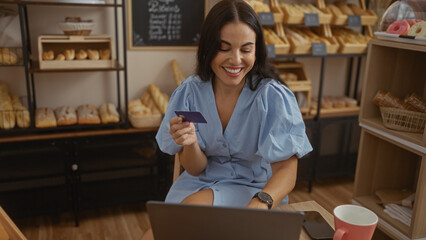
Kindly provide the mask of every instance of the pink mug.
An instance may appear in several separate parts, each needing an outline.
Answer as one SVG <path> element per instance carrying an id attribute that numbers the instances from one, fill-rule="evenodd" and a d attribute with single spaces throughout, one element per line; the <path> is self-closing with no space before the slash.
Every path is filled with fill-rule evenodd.
<path id="1" fill-rule="evenodd" d="M 377 224 L 378 222 L 378 218 L 376 214 L 370 210 L 366 208 L 360 206 L 354 205 L 341 205 L 337 207 L 333 210 L 335 225 L 335 232 L 333 240 L 371 240 Z"/>

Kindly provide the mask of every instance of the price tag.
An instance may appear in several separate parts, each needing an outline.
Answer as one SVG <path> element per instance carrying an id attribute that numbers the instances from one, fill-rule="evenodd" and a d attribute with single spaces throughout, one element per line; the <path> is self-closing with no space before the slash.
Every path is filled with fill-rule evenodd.
<path id="1" fill-rule="evenodd" d="M 274 26 L 275 24 L 274 16 L 272 12 L 259 12 L 258 14 L 261 25 L 266 26 Z"/>
<path id="2" fill-rule="evenodd" d="M 327 54 L 326 44 L 322 42 L 320 43 L 312 43 L 312 55 L 315 56 L 326 56 Z"/>
<path id="3" fill-rule="evenodd" d="M 318 14 L 312 13 L 306 13 L 305 12 L 304 17 L 305 26 L 317 26 L 321 25 L 319 23 L 319 19 Z"/>
<path id="4" fill-rule="evenodd" d="M 362 26 L 361 22 L 361 18 L 360 15 L 348 15 L 348 17 L 347 26 L 352 27 L 360 27 Z"/>
<path id="5" fill-rule="evenodd" d="M 267 57 L 270 58 L 274 58 L 276 57 L 275 46 L 276 45 L 271 44 L 267 44 L 266 47 L 267 53 Z"/>

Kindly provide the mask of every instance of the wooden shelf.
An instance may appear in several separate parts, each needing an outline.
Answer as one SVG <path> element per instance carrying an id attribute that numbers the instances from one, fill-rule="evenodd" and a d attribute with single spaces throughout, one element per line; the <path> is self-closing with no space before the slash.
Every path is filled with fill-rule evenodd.
<path id="1" fill-rule="evenodd" d="M 382 123 L 382 118 L 369 118 L 367 119 L 360 119 L 360 125 L 370 131 L 378 135 L 386 140 L 392 141 L 396 144 L 400 145 L 401 147 L 405 146 L 420 153 L 426 154 L 426 144 L 423 140 L 423 135 L 419 133 L 414 133 L 398 131 L 386 128 Z"/>
<path id="2" fill-rule="evenodd" d="M 38 133 L 34 134 L 27 134 L 14 136 L 10 136 L 0 137 L 0 143 L 5 142 L 15 142 L 22 141 L 41 140 L 51 139 L 66 138 L 78 137 L 95 136 L 105 135 L 122 134 L 137 133 L 144 132 L 150 132 L 157 131 L 159 127 L 152 127 L 148 128 L 135 128 L 123 129 L 119 128 L 115 129 L 111 129 L 80 131 L 65 132 L 51 133 L 42 134 Z"/>
<path id="3" fill-rule="evenodd" d="M 413 133 L 394 130 L 386 128 L 383 124 L 380 109 L 372 101 L 378 90 L 389 92 L 401 99 L 410 94 L 415 93 L 424 98 L 426 97 L 424 76 L 426 75 L 426 69 L 423 65 L 426 61 L 426 46 L 380 40 L 371 40 L 369 48 L 359 118 L 360 125 L 362 129 L 360 147 L 359 147 L 354 189 L 353 201 L 358 203 L 374 211 L 379 217 L 379 227 L 390 236 L 395 239 L 417 239 L 426 237 L 426 129 L 421 133 Z M 409 189 L 415 192 L 413 212 L 410 227 L 384 213 L 383 208 L 376 202 L 375 192 L 381 189 Z"/>
<path id="4" fill-rule="evenodd" d="M 356 116 L 359 114 L 360 108 L 360 107 L 356 106 L 358 107 L 339 108 L 323 109 L 321 109 L 320 113 L 320 117 L 322 118 L 341 117 L 352 116 Z M 310 115 L 311 115 L 315 116 L 317 113 L 317 111 L 313 109 L 310 111 Z"/>
<path id="5" fill-rule="evenodd" d="M 354 202 L 367 208 L 371 210 L 376 213 L 379 218 L 379 222 L 378 224 L 379 228 L 383 229 L 387 234 L 392 233 L 392 237 L 399 239 L 404 239 L 404 237 L 408 236 L 410 231 L 409 227 L 398 220 L 393 218 L 383 211 L 385 209 L 377 203 L 378 199 L 374 196 L 362 196 L 360 197 L 355 197 Z"/>
<path id="6" fill-rule="evenodd" d="M 52 73 L 71 72 L 85 72 L 98 71 L 96 72 L 103 71 L 124 71 L 125 69 L 123 66 L 116 61 L 115 64 L 115 66 L 110 68 L 84 68 L 74 69 L 76 68 L 68 69 L 69 68 L 61 69 L 40 69 L 39 64 L 40 63 L 36 61 L 34 62 L 33 63 L 33 68 L 32 66 L 29 70 L 30 73 Z"/>
<path id="7" fill-rule="evenodd" d="M 5 4 L 10 4 L 31 5 L 35 5 L 56 6 L 69 6 L 96 7 L 122 7 L 122 4 L 107 4 L 109 3 L 101 4 L 81 3 L 73 3 L 59 2 L 56 0 L 47 0 L 41 1 L 27 0 L 0 0 L 0 4 L 7 3 Z"/>

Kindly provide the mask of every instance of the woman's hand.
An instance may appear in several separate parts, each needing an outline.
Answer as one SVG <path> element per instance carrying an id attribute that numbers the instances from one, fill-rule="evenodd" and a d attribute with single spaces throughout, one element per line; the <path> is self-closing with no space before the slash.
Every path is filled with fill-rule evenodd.
<path id="1" fill-rule="evenodd" d="M 197 143 L 197 137 L 194 124 L 190 122 L 183 122 L 181 117 L 174 117 L 169 120 L 170 126 L 170 133 L 176 144 L 183 146 L 193 145 L 191 144 Z"/>

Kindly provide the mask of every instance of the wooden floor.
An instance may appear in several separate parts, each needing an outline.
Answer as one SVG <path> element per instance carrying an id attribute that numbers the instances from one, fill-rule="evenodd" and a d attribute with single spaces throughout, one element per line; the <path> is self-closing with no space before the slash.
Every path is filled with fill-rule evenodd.
<path id="1" fill-rule="evenodd" d="M 26 237 L 30 240 L 51 240 L 56 239 L 71 240 L 112 239 L 127 239 L 131 240 L 135 239 L 139 240 L 144 232 L 149 226 L 149 220 L 143 203 L 81 212 L 80 217 L 80 226 L 75 228 L 73 215 L 69 213 L 53 216 L 46 216 L 33 218 L 19 219 L 13 219 Z M 290 195 L 290 202 L 300 202 L 310 200 L 314 200 L 330 212 L 338 205 L 351 203 L 354 182 L 352 176 L 319 180 L 314 182 L 312 193 L 308 193 L 308 187 L 307 182 L 298 182 L 295 189 Z"/>

